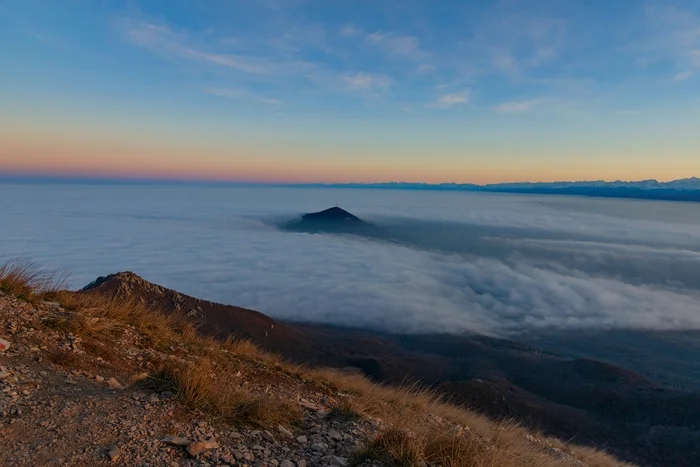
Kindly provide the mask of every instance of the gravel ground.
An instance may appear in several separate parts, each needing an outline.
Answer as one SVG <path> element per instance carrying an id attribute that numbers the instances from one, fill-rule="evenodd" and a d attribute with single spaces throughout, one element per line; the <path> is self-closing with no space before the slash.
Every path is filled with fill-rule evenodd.
<path id="1" fill-rule="evenodd" d="M 350 457 L 367 438 L 381 428 L 381 421 L 371 419 L 349 420 L 329 417 L 328 413 L 338 395 L 323 394 L 299 379 L 251 364 L 232 377 L 232 383 L 294 401 L 304 409 L 303 421 L 296 427 L 277 426 L 264 430 L 221 423 L 204 414 L 186 408 L 168 392 L 159 393 L 140 383 L 145 377 L 149 361 L 177 357 L 187 350 L 175 348 L 163 352 L 141 347 L 135 333 L 125 332 L 118 343 L 106 343 L 104 347 L 84 343 L 80 338 L 41 324 L 64 312 L 57 304 L 46 302 L 33 305 L 2 294 L 0 298 L 0 337 L 9 343 L 9 348 L 0 350 L 0 464 L 10 466 L 98 466 L 103 465 L 146 466 L 264 466 L 292 467 L 348 465 Z M 109 352 L 110 359 L 100 357 L 100 350 Z"/>

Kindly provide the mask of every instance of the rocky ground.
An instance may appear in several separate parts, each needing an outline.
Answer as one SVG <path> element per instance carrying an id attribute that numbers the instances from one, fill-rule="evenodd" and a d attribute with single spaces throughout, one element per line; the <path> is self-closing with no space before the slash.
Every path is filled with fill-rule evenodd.
<path id="1" fill-rule="evenodd" d="M 291 399 L 303 409 L 303 420 L 297 427 L 281 426 L 265 429 L 222 422 L 199 411 L 187 409 L 169 391 L 157 392 L 148 381 L 147 374 L 150 362 L 179 357 L 186 349 L 173 347 L 165 350 L 142 348 L 135 344 L 137 337 L 126 332 L 118 343 L 107 343 L 103 347 L 46 324 L 65 312 L 58 304 L 49 302 L 31 304 L 3 294 L 0 298 L 0 337 L 9 345 L 0 351 L 0 464 L 18 466 L 88 466 L 111 465 L 166 466 L 275 466 L 283 467 L 344 466 L 365 440 L 381 427 L 381 421 L 372 419 L 350 419 L 333 415 L 331 408 L 342 394 L 325 393 L 293 376 L 277 374 L 263 380 L 275 383 L 266 385 L 247 377 L 260 369 L 243 365 L 238 373 L 231 375 L 231 384 L 256 387 L 277 397 Z"/>

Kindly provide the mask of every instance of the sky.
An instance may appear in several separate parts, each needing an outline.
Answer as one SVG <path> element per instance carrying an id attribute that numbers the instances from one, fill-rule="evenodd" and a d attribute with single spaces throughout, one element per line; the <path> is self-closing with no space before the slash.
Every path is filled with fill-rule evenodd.
<path id="1" fill-rule="evenodd" d="M 274 0 L 62 1 L 2 0 L 0 12 L 0 173 L 11 174 L 279 182 L 384 182 L 389 181 L 487 183 L 520 181 L 676 179 L 700 174 L 700 7 L 696 0 L 648 1 L 558 1 Z"/>

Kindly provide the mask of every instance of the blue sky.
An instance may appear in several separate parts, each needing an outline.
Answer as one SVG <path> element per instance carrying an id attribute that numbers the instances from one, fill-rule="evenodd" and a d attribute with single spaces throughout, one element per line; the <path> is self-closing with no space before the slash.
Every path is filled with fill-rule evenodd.
<path id="1" fill-rule="evenodd" d="M 0 4 L 0 121 L 12 143 L 0 148 L 0 169 L 72 171 L 79 163 L 94 172 L 138 173 L 138 169 L 114 164 L 115 153 L 129 164 L 144 160 L 144 174 L 218 174 L 231 178 L 349 181 L 358 180 L 488 181 L 565 178 L 670 178 L 700 174 L 700 136 L 700 10 L 697 1 L 334 1 L 277 0 L 207 1 L 9 1 Z M 198 173 L 189 158 L 201 157 L 204 168 Z"/>

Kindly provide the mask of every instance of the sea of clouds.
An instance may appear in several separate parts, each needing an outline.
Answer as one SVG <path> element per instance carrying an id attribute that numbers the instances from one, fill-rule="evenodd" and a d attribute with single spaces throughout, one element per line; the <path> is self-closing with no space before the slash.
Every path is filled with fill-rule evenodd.
<path id="1" fill-rule="evenodd" d="M 386 190 L 279 188 L 187 185 L 110 185 L 0 184 L 0 199 L 6 200 L 0 219 L 0 257 L 25 256 L 48 268 L 70 271 L 73 287 L 80 288 L 98 276 L 128 269 L 151 281 L 205 299 L 247 307 L 283 319 L 366 327 L 397 332 L 474 332 L 505 336 L 539 329 L 700 329 L 700 203 L 691 203 L 499 194 Z M 278 228 L 280 222 L 337 204 L 380 227 L 389 234 L 368 239 L 347 235 L 292 233 Z"/>

